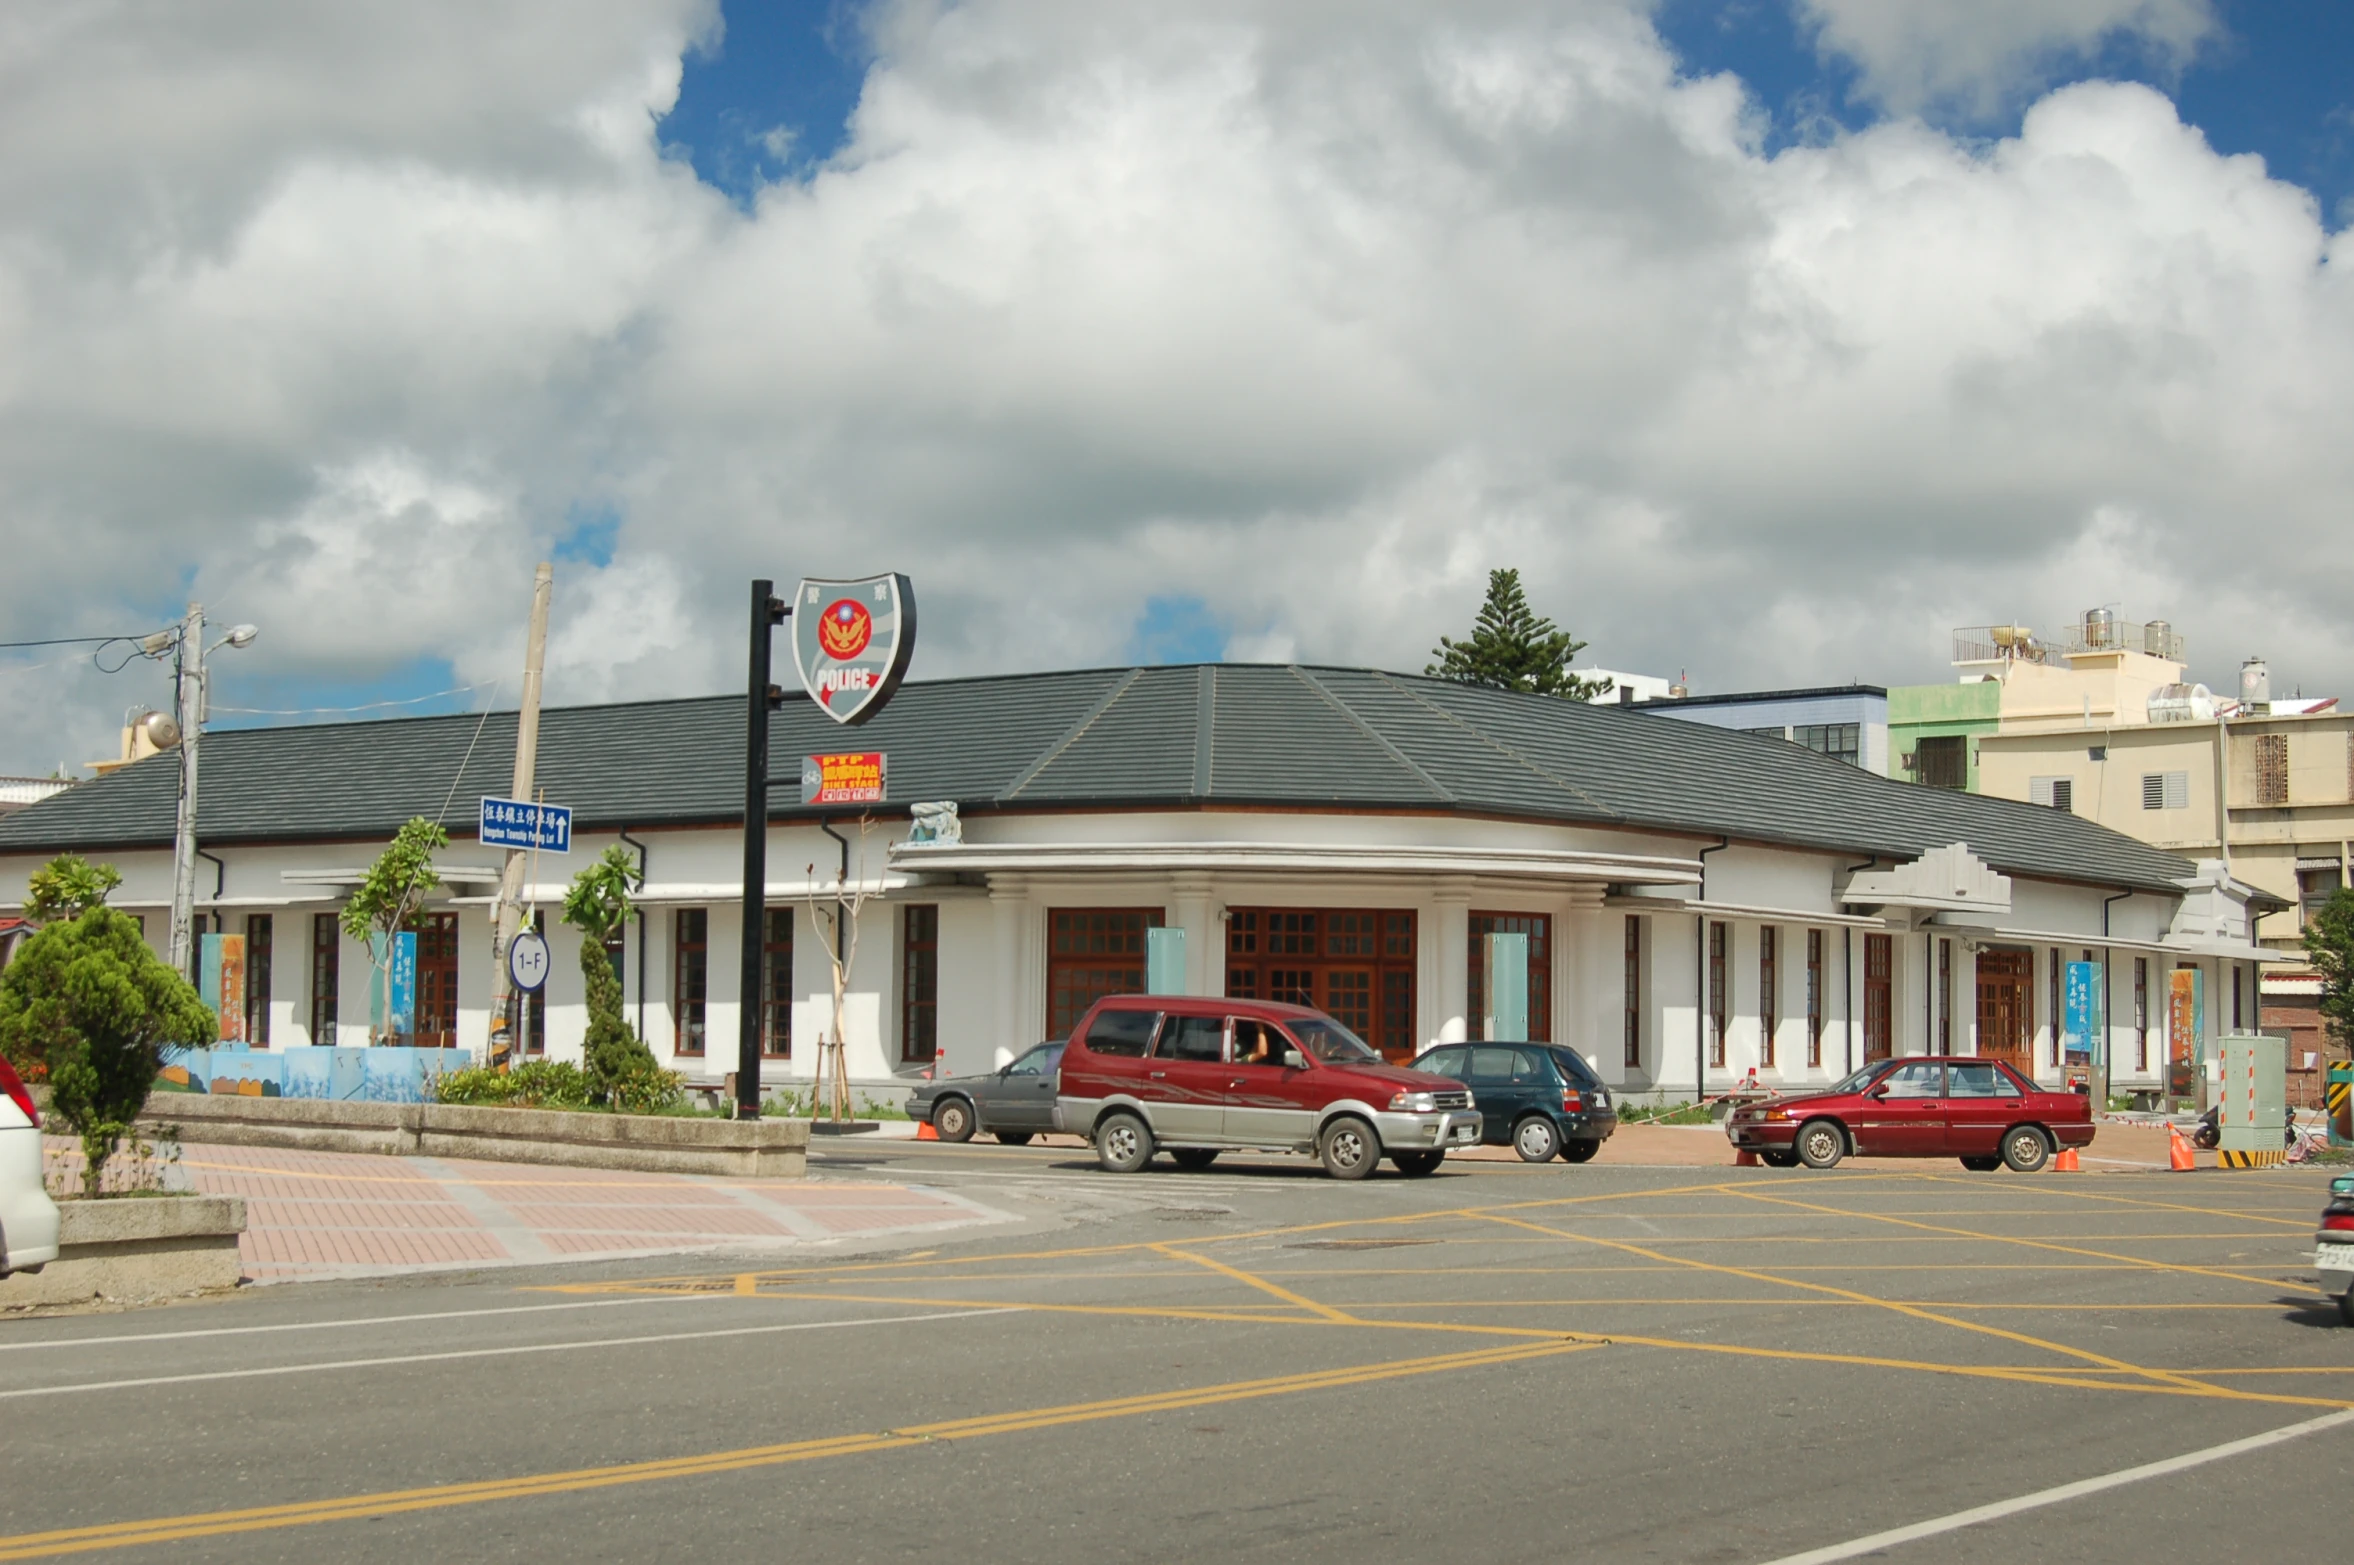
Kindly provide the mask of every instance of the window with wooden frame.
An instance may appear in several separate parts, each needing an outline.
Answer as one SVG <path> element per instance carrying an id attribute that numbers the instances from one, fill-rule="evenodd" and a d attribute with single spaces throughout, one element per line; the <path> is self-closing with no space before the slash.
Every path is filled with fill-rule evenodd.
<path id="1" fill-rule="evenodd" d="M 1469 917 L 1467 1036 L 1475 1040 L 1484 1038 L 1486 938 L 1489 934 L 1524 934 L 1527 938 L 1527 1033 L 1525 1041 L 1541 1042 L 1550 1040 L 1550 916 L 1542 914 L 1473 913 Z"/>
<path id="2" fill-rule="evenodd" d="M 708 909 L 679 907 L 673 913 L 673 963 L 671 1005 L 674 1034 L 674 1055 L 684 1058 L 700 1058 L 705 1054 L 708 992 Z"/>
<path id="3" fill-rule="evenodd" d="M 1952 940 L 1941 939 L 1936 942 L 1938 949 L 1937 974 L 1937 1053 L 1951 1055 L 1953 1038 L 1952 1017 Z"/>
<path id="4" fill-rule="evenodd" d="M 1806 1012 L 1807 1068 L 1819 1068 L 1822 1063 L 1822 1046 L 1825 1023 L 1825 931 L 1810 928 L 1807 933 L 1806 968 Z"/>
<path id="5" fill-rule="evenodd" d="M 1623 996 L 1623 1063 L 1626 1068 L 1639 1070 L 1642 1065 L 1642 1026 L 1645 1001 L 1643 978 L 1643 919 L 1631 914 L 1625 918 Z"/>
<path id="6" fill-rule="evenodd" d="M 1778 930 L 1768 924 L 1759 929 L 1759 1024 L 1760 1028 L 1759 1067 L 1766 1069 L 1775 1069 L 1778 1026 Z"/>
<path id="7" fill-rule="evenodd" d="M 1729 928 L 1726 923 L 1711 921 L 1708 926 L 1708 949 L 1707 966 L 1708 982 L 1707 1013 L 1711 1029 L 1708 1050 L 1709 1065 L 1718 1069 L 1726 1066 L 1726 1037 L 1729 1024 Z"/>
<path id="8" fill-rule="evenodd" d="M 1391 1060 L 1410 1059 L 1415 1052 L 1416 917 L 1412 911 L 1388 909 L 1231 908 L 1227 924 L 1227 995 L 1238 998 L 1258 998 L 1314 1006 L 1337 1018 Z"/>
<path id="9" fill-rule="evenodd" d="M 453 1048 L 457 1046 L 459 965 L 459 918 L 455 912 L 420 913 L 415 920 L 417 956 L 413 1045 L 430 1048 Z"/>
<path id="10" fill-rule="evenodd" d="M 1063 1040 L 1097 1000 L 1112 994 L 1144 992 L 1146 985 L 1146 930 L 1163 926 L 1163 911 L 1158 908 L 1059 908 L 1049 910 L 1047 952 L 1047 1024 L 1050 1037 Z"/>
<path id="11" fill-rule="evenodd" d="M 332 1045 L 336 1043 L 340 1003 L 340 928 L 338 914 L 318 912 L 312 919 L 311 960 L 308 1020 L 310 1042 L 315 1045 Z"/>
<path id="12" fill-rule="evenodd" d="M 926 1063 L 937 1057 L 939 910 L 937 905 L 915 904 L 901 908 L 901 1059 L 903 1063 Z"/>
<path id="13" fill-rule="evenodd" d="M 2150 965 L 2147 957 L 2135 958 L 2133 998 L 2136 1072 L 2147 1072 L 2149 1068 L 2148 1052 L 2150 1020 Z"/>
<path id="14" fill-rule="evenodd" d="M 2261 734 L 2254 737 L 2255 804 L 2260 805 L 2286 805 L 2289 801 L 2288 734 Z"/>
<path id="15" fill-rule="evenodd" d="M 792 1058 L 795 911 L 791 906 L 764 908 L 763 955 L 763 996 L 761 1049 L 764 1057 L 785 1060 Z"/>
<path id="16" fill-rule="evenodd" d="M 2055 948 L 2049 955 L 2047 1012 L 2051 1042 L 2051 1063 L 2056 1067 L 2062 1064 L 2064 1056 L 2064 956 Z"/>
<path id="17" fill-rule="evenodd" d="M 1886 934 L 1866 934 L 1865 939 L 1865 969 L 1863 983 L 1863 1018 L 1864 1052 L 1866 1063 L 1889 1059 L 1893 1051 L 1893 937 Z"/>
<path id="18" fill-rule="evenodd" d="M 274 916 L 267 914 L 249 914 L 246 919 L 245 1039 L 254 1048 L 269 1048 L 271 1040 L 270 1025 Z"/>

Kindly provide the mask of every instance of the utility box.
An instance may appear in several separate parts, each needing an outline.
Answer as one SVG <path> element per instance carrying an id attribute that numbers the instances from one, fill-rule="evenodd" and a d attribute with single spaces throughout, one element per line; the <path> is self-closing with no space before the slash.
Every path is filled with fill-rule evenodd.
<path id="1" fill-rule="evenodd" d="M 2281 1038 L 2249 1034 L 2227 1034 L 2218 1040 L 2221 1049 L 2220 1150 L 2277 1152 L 2283 1147 L 2286 1122 L 2285 1090 L 2286 1044 Z"/>
<path id="2" fill-rule="evenodd" d="M 1147 992 L 1156 995 L 1183 995 L 1186 991 L 1185 929 L 1181 928 L 1151 928 L 1146 931 Z"/>

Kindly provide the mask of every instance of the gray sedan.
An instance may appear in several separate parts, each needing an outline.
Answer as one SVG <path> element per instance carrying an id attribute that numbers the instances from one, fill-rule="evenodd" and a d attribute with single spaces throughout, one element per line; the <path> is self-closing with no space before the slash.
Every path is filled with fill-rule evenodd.
<path id="1" fill-rule="evenodd" d="M 1035 1046 L 1005 1066 L 987 1075 L 949 1078 L 920 1084 L 907 1100 L 906 1111 L 913 1120 L 930 1122 L 944 1142 L 966 1142 L 978 1131 L 989 1131 L 1005 1145 L 1024 1145 L 1036 1134 L 1052 1131 L 1058 1067 L 1064 1044 L 1055 1040 Z"/>

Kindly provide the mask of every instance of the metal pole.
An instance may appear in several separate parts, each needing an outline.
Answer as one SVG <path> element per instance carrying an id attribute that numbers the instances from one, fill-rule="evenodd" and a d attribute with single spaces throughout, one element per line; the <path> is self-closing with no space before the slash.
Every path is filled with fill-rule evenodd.
<path id="1" fill-rule="evenodd" d="M 511 794 L 518 801 L 533 798 L 547 623 L 552 591 L 552 563 L 541 561 L 536 570 L 528 629 Z M 492 1015 L 505 1036 L 492 1039 L 490 1064 L 500 1065 L 517 1044 L 516 1034 L 505 1026 L 511 983 L 507 968 L 508 951 L 519 928 L 527 851 L 511 847 L 507 852 L 494 920 L 493 985 Z"/>
<path id="2" fill-rule="evenodd" d="M 192 602 L 182 623 L 175 663 L 175 705 L 180 731 L 180 786 L 175 819 L 173 896 L 170 935 L 170 961 L 174 969 L 197 982 L 195 943 L 192 930 L 196 844 L 199 744 L 203 715 L 203 605 Z"/>
<path id="3" fill-rule="evenodd" d="M 739 1045 L 736 1100 L 738 1118 L 758 1119 L 761 1100 L 760 1062 L 763 987 L 769 727 L 769 712 L 782 696 L 771 683 L 771 633 L 790 608 L 774 597 L 772 581 L 758 578 L 751 585 L 747 687 L 741 953 L 739 983 Z"/>

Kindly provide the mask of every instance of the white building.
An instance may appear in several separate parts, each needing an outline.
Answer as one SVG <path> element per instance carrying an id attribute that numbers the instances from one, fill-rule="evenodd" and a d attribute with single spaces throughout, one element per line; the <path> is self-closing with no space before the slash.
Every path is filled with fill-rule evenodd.
<path id="1" fill-rule="evenodd" d="M 911 684 L 866 728 L 842 731 L 797 699 L 775 716 L 772 774 L 793 777 L 803 754 L 854 746 L 887 752 L 892 804 L 832 822 L 852 843 L 851 878 L 871 891 L 849 980 L 846 1031 L 852 1077 L 877 1092 L 945 1057 L 954 1073 L 976 1072 L 1065 1029 L 1099 994 L 1145 988 L 1146 929 L 1183 929 L 1186 991 L 1303 999 L 1333 1013 L 1394 1057 L 1480 1030 L 1480 937 L 1497 930 L 1529 935 L 1531 1034 L 1574 1044 L 1624 1091 L 1682 1099 L 1739 1082 L 1822 1083 L 1879 1054 L 1978 1050 L 2059 1081 L 2059 962 L 2146 950 L 2205 971 L 2212 1037 L 2265 954 L 2247 940 L 2249 889 L 2201 865 L 2052 809 L 1894 783 L 1787 742 L 1631 712 L 1366 670 L 1230 665 L 1090 671 Z M 252 1035 L 270 1048 L 367 1037 L 367 955 L 335 928 L 339 898 L 403 820 L 443 813 L 454 838 L 420 931 L 419 1040 L 479 1050 L 488 1038 L 492 885 L 502 856 L 471 841 L 476 799 L 506 786 L 515 720 L 496 716 L 408 720 L 211 734 L 204 753 L 199 906 L 214 927 L 250 936 Z M 622 948 L 626 1007 L 661 1058 L 701 1080 L 734 1068 L 740 1015 L 741 697 L 553 709 L 543 719 L 538 778 L 547 798 L 577 810 L 574 853 L 540 858 L 531 893 L 552 916 L 570 873 L 613 842 L 644 863 L 644 916 Z M 19 902 L 29 873 L 62 850 L 105 859 L 124 872 L 116 902 L 165 942 L 176 765 L 169 754 L 140 762 L 0 821 L 0 912 Z M 808 809 L 780 803 L 769 822 L 764 1078 L 802 1078 L 831 1013 L 830 970 L 813 922 L 828 909 L 839 851 Z M 553 926 L 558 959 L 543 1022 L 550 1053 L 576 1054 L 586 1023 L 572 937 Z M 910 844 L 907 800 L 955 802 L 962 836 Z M 2111 966 L 2111 1037 L 2131 1036 L 2123 966 Z M 2131 1086 L 2132 1048 L 2118 1045 L 2119 1088 Z"/>

